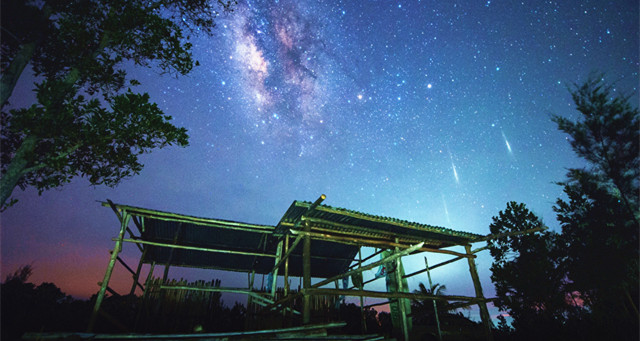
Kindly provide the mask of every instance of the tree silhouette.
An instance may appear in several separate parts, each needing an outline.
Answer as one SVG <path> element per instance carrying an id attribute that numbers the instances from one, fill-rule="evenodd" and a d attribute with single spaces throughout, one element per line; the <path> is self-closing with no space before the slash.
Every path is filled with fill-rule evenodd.
<path id="1" fill-rule="evenodd" d="M 532 234 L 511 235 L 489 241 L 488 246 L 494 261 L 491 267 L 491 278 L 496 288 L 497 300 L 493 302 L 498 308 L 509 313 L 513 320 L 513 325 L 520 339 L 548 339 L 560 330 L 570 307 L 567 301 L 565 273 L 563 262 L 562 251 L 558 244 L 558 234 L 546 231 Z M 491 234 L 499 234 L 529 230 L 543 226 L 542 221 L 521 203 L 509 202 L 506 209 L 493 218 L 490 228 Z"/>
<path id="2" fill-rule="evenodd" d="M 186 146 L 189 142 L 186 130 L 170 124 L 171 117 L 163 113 L 148 95 L 133 92 L 130 87 L 140 84 L 137 80 L 128 78 L 124 66 L 126 62 L 140 66 L 156 66 L 163 72 L 185 75 L 196 65 L 191 53 L 190 34 L 198 31 L 211 34 L 217 13 L 230 8 L 231 2 L 200 0 L 130 0 L 96 1 L 45 0 L 41 1 L 10 1 L 2 6 L 2 29 L 8 38 L 2 40 L 0 101 L 2 108 L 0 127 L 1 158 L 0 207 L 6 207 L 13 188 L 33 186 L 40 192 L 66 183 L 76 176 L 86 177 L 93 184 L 115 185 L 125 178 L 139 173 L 142 168 L 138 155 L 170 145 Z M 16 83 L 28 63 L 40 81 L 35 85 L 36 103 L 28 107 L 4 110 Z"/>
<path id="3" fill-rule="evenodd" d="M 638 234 L 638 221 L 639 215 L 638 198 L 640 178 L 640 137 L 638 109 L 631 106 L 628 97 L 614 95 L 613 87 L 603 84 L 602 76 L 590 78 L 584 85 L 576 85 L 571 92 L 580 117 L 576 122 L 557 116 L 552 117 L 560 129 L 569 134 L 571 144 L 577 155 L 587 161 L 588 166 L 580 169 L 569 169 L 566 181 L 560 182 L 568 199 L 558 199 L 554 207 L 561 225 L 563 242 L 566 246 L 568 277 L 571 282 L 571 289 L 578 293 L 589 313 L 590 326 L 599 337 L 638 340 L 638 273 L 639 269 Z"/>
<path id="4" fill-rule="evenodd" d="M 433 303 L 434 300 L 429 299 L 413 300 L 412 303 L 412 317 L 415 324 L 436 325 L 436 317 Z M 446 286 L 441 284 L 435 283 L 428 289 L 423 283 L 419 283 L 419 289 L 414 291 L 413 293 L 429 295 L 444 295 L 446 290 Z M 440 316 L 449 312 L 448 303 L 446 300 L 435 300 L 436 304 L 437 312 Z"/>

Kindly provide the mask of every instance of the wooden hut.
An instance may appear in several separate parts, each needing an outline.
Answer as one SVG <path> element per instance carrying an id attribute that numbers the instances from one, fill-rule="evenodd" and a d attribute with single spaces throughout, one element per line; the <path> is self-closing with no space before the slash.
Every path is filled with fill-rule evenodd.
<path id="1" fill-rule="evenodd" d="M 320 297 L 372 297 L 390 300 L 396 318 L 395 323 L 405 339 L 409 338 L 411 324 L 407 309 L 409 301 L 413 299 L 431 299 L 458 302 L 458 306 L 478 304 L 487 337 L 491 338 L 491 322 L 474 261 L 475 253 L 486 248 L 472 250 L 471 243 L 487 240 L 491 237 L 396 219 L 377 216 L 321 204 L 325 198 L 323 194 L 314 202 L 294 201 L 275 226 L 243 223 L 225 220 L 202 218 L 105 202 L 118 216 L 120 227 L 106 272 L 97 298 L 88 331 L 92 330 L 109 284 L 114 265 L 120 260 L 118 255 L 125 243 L 135 243 L 141 252 L 138 266 L 135 270 L 128 267 L 133 275 L 132 294 L 137 286 L 146 289 L 139 278 L 143 265 L 147 263 L 152 274 L 155 266 L 164 265 L 164 278 L 158 288 L 165 290 L 176 290 L 178 285 L 167 282 L 168 269 L 174 266 L 224 270 L 247 273 L 248 282 L 246 287 L 194 286 L 180 284 L 178 289 L 246 294 L 250 305 L 260 307 L 255 312 L 278 312 L 282 318 L 297 321 L 289 326 L 314 324 L 314 302 Z M 416 294 L 408 291 L 405 279 L 462 259 L 467 261 L 476 296 Z M 452 255 L 451 259 L 410 274 L 402 273 L 401 257 L 422 252 Z M 367 285 L 375 279 L 363 282 L 362 272 L 378 268 L 382 265 L 398 270 L 385 275 L 387 282 L 395 283 L 389 291 L 368 290 Z M 264 292 L 254 288 L 254 274 L 268 275 L 272 283 L 268 283 L 269 291 Z M 302 277 L 301 290 L 291 290 L 288 279 L 293 276 Z M 363 259 L 360 252 L 362 247 L 375 247 L 377 252 Z M 338 281 L 350 277 L 355 284 L 346 288 L 338 286 Z M 284 290 L 275 290 L 278 277 L 284 278 Z M 453 246 L 462 246 L 466 252 L 449 250 Z"/>

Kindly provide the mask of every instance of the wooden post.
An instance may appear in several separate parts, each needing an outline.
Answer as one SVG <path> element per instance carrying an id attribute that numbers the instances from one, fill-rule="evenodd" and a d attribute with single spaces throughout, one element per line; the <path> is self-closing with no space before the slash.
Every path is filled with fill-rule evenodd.
<path id="1" fill-rule="evenodd" d="M 289 237 L 291 236 L 287 233 L 285 236 L 284 250 L 284 254 L 288 256 L 285 260 L 284 277 L 284 293 L 283 297 L 287 297 L 289 294 L 289 258 L 288 254 L 289 248 Z M 283 314 L 283 318 L 286 317 L 287 308 L 282 310 Z M 285 322 L 284 318 L 282 322 Z"/>
<path id="2" fill-rule="evenodd" d="M 134 295 L 136 287 L 137 287 L 138 283 L 139 276 L 141 271 L 144 259 L 148 248 L 146 246 L 143 250 L 138 266 L 134 275 L 133 276 L 133 282 L 132 287 L 130 293 L 130 295 Z"/>
<path id="3" fill-rule="evenodd" d="M 155 261 L 152 261 L 150 265 L 150 269 L 145 282 L 143 291 L 142 300 L 141 304 L 139 306 L 136 318 L 134 325 L 134 331 L 139 329 L 138 328 L 139 323 L 142 313 L 142 311 L 145 307 L 146 303 L 146 299 L 148 295 L 148 289 L 151 282 L 153 278 L 153 274 L 155 267 Z"/>
<path id="4" fill-rule="evenodd" d="M 287 296 L 289 292 L 289 258 L 288 256 L 285 260 L 284 279 L 285 282 L 284 287 L 284 296 Z M 288 232 L 285 236 L 285 254 L 287 254 L 289 249 L 289 236 Z"/>
<path id="5" fill-rule="evenodd" d="M 400 309 L 401 317 L 401 327 L 403 334 L 404 340 L 407 341 L 409 340 L 409 333 L 408 326 L 405 303 L 405 299 L 398 298 L 398 305 Z M 401 257 L 397 257 L 395 261 L 396 268 L 395 271 L 396 283 L 397 281 L 396 288 L 396 292 L 403 292 L 402 282 L 401 265 Z M 395 253 L 400 253 L 399 249 L 396 245 L 395 249 Z M 398 243 L 398 238 L 396 238 L 396 243 Z"/>
<path id="6" fill-rule="evenodd" d="M 311 310 L 310 303 L 311 305 L 310 296 L 304 290 L 311 288 L 311 274 L 310 265 L 311 256 L 310 258 L 311 248 L 311 241 L 309 233 L 310 231 L 310 225 L 308 221 L 304 221 L 304 230 L 306 233 L 303 239 L 303 305 L 303 324 L 309 324 L 311 319 L 310 318 Z"/>
<path id="7" fill-rule="evenodd" d="M 254 313 L 254 308 L 252 307 L 253 297 L 252 295 L 247 295 L 247 304 L 246 308 L 247 308 L 245 319 L 245 330 L 250 330 L 252 319 L 253 321 Z M 255 270 L 256 269 L 252 270 L 251 274 L 248 273 L 248 287 L 249 293 L 253 291 L 255 275 Z"/>
<path id="8" fill-rule="evenodd" d="M 481 319 L 485 328 L 486 337 L 489 341 L 493 340 L 491 328 L 492 324 L 486 303 L 484 299 L 483 293 L 476 266 L 475 261 L 472 257 L 467 257 L 469 269 L 474 286 L 476 297 L 481 299 L 478 303 L 480 314 Z M 468 255 L 472 255 L 471 246 L 470 244 L 465 245 L 465 250 Z"/>
<path id="9" fill-rule="evenodd" d="M 439 318 L 438 314 L 437 305 L 435 299 L 431 302 L 433 303 L 434 311 L 436 322 L 438 334 L 438 340 L 442 341 L 442 335 L 441 331 Z M 428 277 L 428 281 L 430 289 L 431 291 L 433 288 L 432 279 L 431 279 L 429 266 L 428 263 L 426 255 L 424 258 L 426 269 L 426 270 Z M 436 294 L 432 290 L 431 294 Z"/>
<path id="10" fill-rule="evenodd" d="M 166 283 L 168 277 L 168 273 L 170 268 L 170 263 L 172 262 L 173 254 L 175 249 L 171 248 L 169 252 L 169 257 L 166 264 L 165 263 L 163 278 L 163 283 Z M 180 223 L 176 231 L 174 236 L 173 243 L 171 244 L 175 245 L 179 239 L 180 234 L 183 224 L 184 223 Z"/>
<path id="11" fill-rule="evenodd" d="M 361 296 L 359 297 L 360 301 L 360 306 L 362 325 L 362 330 L 363 334 L 366 334 L 367 332 L 366 319 L 363 307 L 364 305 L 364 298 L 365 297 Z M 362 262 L 361 247 L 359 247 L 358 252 L 359 261 L 358 264 L 358 268 L 362 267 Z M 358 284 L 360 284 L 358 289 L 363 290 L 363 285 L 364 280 L 363 280 Z M 360 273 L 360 276 L 362 276 L 362 273 Z"/>
<path id="12" fill-rule="evenodd" d="M 111 255 L 109 263 L 102 282 L 101 283 L 101 287 L 98 293 L 89 324 L 86 332 L 92 332 L 94 326 L 96 321 L 97 315 L 105 295 L 106 290 L 116 262 L 118 255 L 121 251 L 125 232 L 131 217 L 125 210 L 121 221 L 121 225 L 118 237 L 115 243 L 114 249 Z"/>
<path id="13" fill-rule="evenodd" d="M 275 297 L 277 286 L 277 282 L 278 268 L 276 268 L 272 270 L 273 276 L 271 286 L 271 295 L 275 302 Z M 280 241 L 277 246 L 275 261 L 275 265 L 279 262 L 282 255 L 283 240 L 280 240 Z"/>

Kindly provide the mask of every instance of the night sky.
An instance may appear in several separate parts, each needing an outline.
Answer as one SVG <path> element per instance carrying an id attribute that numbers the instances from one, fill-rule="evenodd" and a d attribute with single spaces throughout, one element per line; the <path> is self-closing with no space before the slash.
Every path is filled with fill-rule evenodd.
<path id="1" fill-rule="evenodd" d="M 175 124 L 189 129 L 190 147 L 160 149 L 143 157 L 145 167 L 140 175 L 123 181 L 117 188 L 91 187 L 86 179 L 78 178 L 64 187 L 38 195 L 33 189 L 13 191 L 19 202 L 2 214 L 2 279 L 25 263 L 34 266 L 33 282 L 52 281 L 66 293 L 85 299 L 98 290 L 118 228 L 116 216 L 97 202 L 108 198 L 118 203 L 192 215 L 261 224 L 276 224 L 294 199 L 312 201 L 325 192 L 328 205 L 487 235 L 492 218 L 512 200 L 527 204 L 553 231 L 559 229 L 552 206 L 563 190 L 553 182 L 564 180 L 566 168 L 581 166 L 564 135 L 549 118 L 554 114 L 578 118 L 566 86 L 585 81 L 591 72 L 602 72 L 618 93 L 629 94 L 638 105 L 639 1 L 493 1 L 274 1 L 241 1 L 234 13 L 221 17 L 213 37 L 199 36 L 194 39 L 194 55 L 201 65 L 188 75 L 177 79 L 153 69 L 128 67 L 129 75 L 143 83 L 133 90 L 149 93 Z M 446 285 L 448 294 L 474 295 L 467 264 L 460 262 L 432 272 L 434 282 Z M 246 286 L 246 274 L 176 271 L 169 275 L 197 279 L 222 278 L 222 286 Z M 476 259 L 486 296 L 494 296 L 489 269 L 492 259 L 486 251 Z M 23 77 L 11 101 L 14 105 L 31 104 L 33 78 Z M 111 287 L 125 294 L 130 289 L 130 275 L 118 264 Z M 127 243 L 123 257 L 131 266 L 137 265 L 138 249 Z M 424 267 L 422 255 L 404 260 L 407 273 Z M 420 276 L 408 280 L 411 291 L 427 278 Z M 430 264 L 448 258 L 433 255 Z M 383 291 L 384 282 L 370 288 Z"/>

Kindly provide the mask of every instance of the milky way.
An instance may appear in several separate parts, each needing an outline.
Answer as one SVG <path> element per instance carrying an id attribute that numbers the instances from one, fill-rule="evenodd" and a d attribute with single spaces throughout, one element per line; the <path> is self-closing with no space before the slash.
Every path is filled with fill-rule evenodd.
<path id="1" fill-rule="evenodd" d="M 254 106 L 245 112 L 257 128 L 283 143 L 294 143 L 299 145 L 302 153 L 305 147 L 316 145 L 312 141 L 321 138 L 326 126 L 324 104 L 327 100 L 326 83 L 330 81 L 325 63 L 326 55 L 323 51 L 322 33 L 308 11 L 301 11 L 299 2 L 282 2 L 275 6 L 249 2 L 240 6 L 230 25 L 233 32 L 230 43 L 235 46 L 232 58 L 236 60 L 245 96 Z"/>

